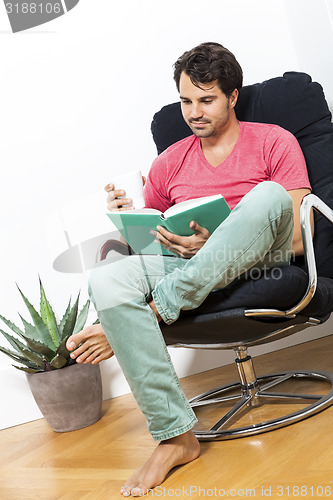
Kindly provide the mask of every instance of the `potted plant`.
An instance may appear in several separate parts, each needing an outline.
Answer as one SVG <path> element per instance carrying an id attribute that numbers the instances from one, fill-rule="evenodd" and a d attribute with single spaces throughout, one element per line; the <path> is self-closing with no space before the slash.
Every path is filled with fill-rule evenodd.
<path id="1" fill-rule="evenodd" d="M 18 287 L 21 296 L 30 314 L 33 325 L 20 316 L 23 324 L 23 330 L 0 314 L 0 318 L 15 335 L 10 334 L 0 328 L 0 331 L 14 350 L 0 346 L 0 351 L 7 355 L 22 366 L 12 365 L 18 369 L 25 372 L 31 391 L 38 406 L 47 421 L 56 432 L 63 432 L 79 429 L 92 424 L 101 418 L 102 394 L 102 386 L 99 365 L 85 364 L 78 364 L 70 358 L 70 353 L 66 347 L 66 342 L 69 336 L 81 331 L 86 322 L 90 303 L 89 299 L 79 313 L 79 294 L 73 306 L 70 301 L 60 322 L 58 322 L 51 306 L 46 297 L 43 286 L 40 279 L 40 314 Z"/>

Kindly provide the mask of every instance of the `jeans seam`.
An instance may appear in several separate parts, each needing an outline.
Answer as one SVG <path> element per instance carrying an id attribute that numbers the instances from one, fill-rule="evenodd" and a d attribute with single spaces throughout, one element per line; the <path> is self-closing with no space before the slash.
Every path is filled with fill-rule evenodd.
<path id="1" fill-rule="evenodd" d="M 193 417 L 193 411 L 190 406 L 181 386 L 173 365 L 169 357 L 170 356 L 168 352 L 166 344 L 162 333 L 157 321 L 155 314 L 151 308 L 150 308 L 154 321 L 155 328 L 157 333 L 158 334 L 167 357 L 168 364 L 171 369 L 172 377 L 177 387 L 180 391 L 180 395 L 186 409 L 188 416 Z M 147 306 L 147 303 L 143 298 L 143 304 Z"/>

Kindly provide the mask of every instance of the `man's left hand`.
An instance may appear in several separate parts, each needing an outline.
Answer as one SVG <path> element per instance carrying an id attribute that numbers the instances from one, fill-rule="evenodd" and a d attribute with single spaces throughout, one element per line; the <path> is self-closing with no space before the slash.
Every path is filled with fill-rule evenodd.
<path id="1" fill-rule="evenodd" d="M 178 255 L 183 258 L 189 259 L 195 255 L 206 242 L 210 236 L 210 232 L 194 221 L 191 220 L 190 227 L 194 232 L 194 234 L 190 236 L 180 236 L 170 232 L 161 226 L 157 226 L 157 231 L 153 231 L 151 232 L 162 245 L 166 249 Z"/>

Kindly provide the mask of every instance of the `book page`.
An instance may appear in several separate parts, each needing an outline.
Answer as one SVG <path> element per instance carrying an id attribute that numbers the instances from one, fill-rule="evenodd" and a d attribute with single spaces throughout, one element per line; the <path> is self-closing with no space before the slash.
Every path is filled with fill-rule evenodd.
<path id="1" fill-rule="evenodd" d="M 171 207 L 165 211 L 163 215 L 165 216 L 165 218 L 181 213 L 185 211 L 194 207 L 200 206 L 217 199 L 222 198 L 222 195 L 218 194 L 218 195 L 209 196 L 197 198 L 198 199 L 187 200 L 183 202 L 181 202 Z"/>
<path id="2" fill-rule="evenodd" d="M 116 211 L 116 213 L 125 214 L 123 213 L 130 214 L 135 214 L 133 215 L 140 214 L 144 214 L 142 215 L 149 214 L 160 214 L 162 213 L 158 210 L 149 208 L 141 208 L 143 209 L 138 209 L 122 211 Z"/>

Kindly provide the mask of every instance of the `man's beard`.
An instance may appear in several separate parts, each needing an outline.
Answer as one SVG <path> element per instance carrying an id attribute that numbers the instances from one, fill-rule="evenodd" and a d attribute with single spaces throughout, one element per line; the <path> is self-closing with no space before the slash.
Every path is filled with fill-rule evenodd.
<path id="1" fill-rule="evenodd" d="M 230 115 L 229 111 L 230 105 L 229 107 L 229 100 L 226 105 L 225 111 L 221 120 L 216 122 L 214 126 L 210 120 L 205 120 L 199 121 L 201 120 L 188 119 L 188 123 L 193 133 L 196 137 L 203 138 L 213 137 L 219 135 L 220 131 L 225 127 L 229 120 L 229 115 Z M 211 126 L 207 130 L 203 129 L 198 129 L 191 123 L 197 123 L 204 123 Z"/>
<path id="2" fill-rule="evenodd" d="M 189 123 L 189 125 L 193 133 L 196 137 L 205 138 L 214 136 L 216 133 L 215 129 L 211 127 L 206 130 L 204 129 L 198 129 L 194 127 L 196 126 L 191 126 L 191 123 Z M 209 122 L 208 122 L 206 123 L 211 123 Z"/>

